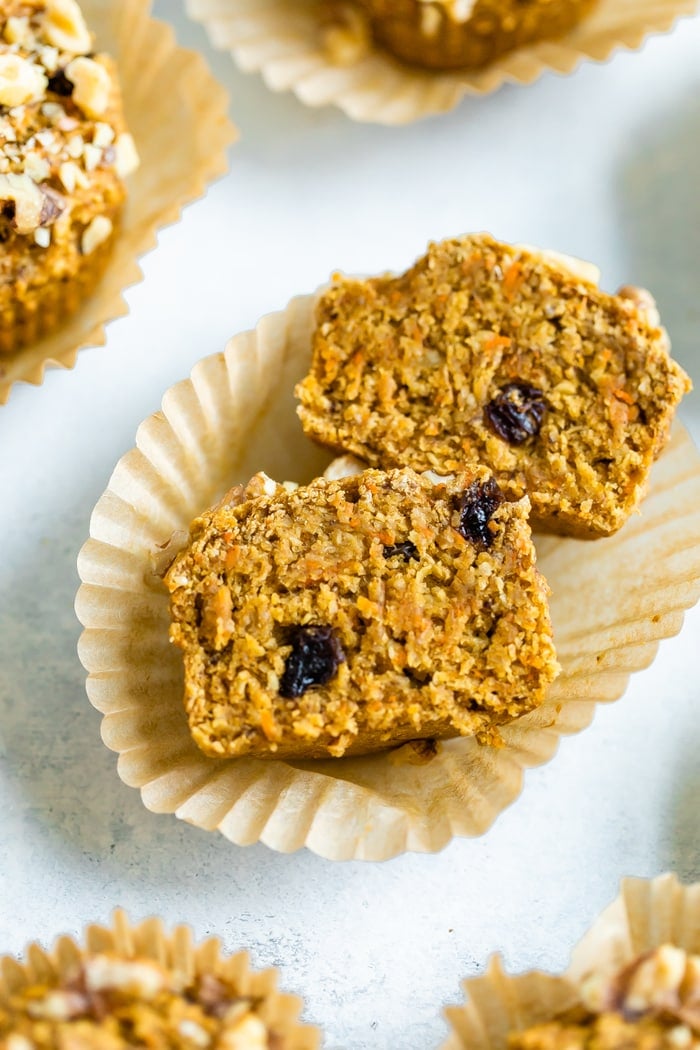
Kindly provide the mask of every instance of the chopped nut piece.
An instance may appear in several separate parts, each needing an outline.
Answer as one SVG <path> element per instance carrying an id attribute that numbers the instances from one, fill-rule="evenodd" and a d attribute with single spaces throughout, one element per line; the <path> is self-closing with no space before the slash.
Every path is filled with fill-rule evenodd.
<path id="1" fill-rule="evenodd" d="M 59 177 L 64 187 L 68 193 L 72 193 L 75 189 L 80 172 L 76 164 L 70 160 L 61 164 L 59 171 Z"/>
<path id="2" fill-rule="evenodd" d="M 10 53 L 0 54 L 0 105 L 11 107 L 17 107 L 38 100 L 44 94 L 48 82 L 46 77 L 38 66 L 16 54 Z"/>
<path id="3" fill-rule="evenodd" d="M 148 960 L 125 960 L 105 955 L 96 955 L 85 962 L 85 983 L 89 991 L 115 990 L 153 1000 L 167 986 L 167 975 L 156 963 Z"/>
<path id="4" fill-rule="evenodd" d="M 81 57 L 70 62 L 65 71 L 66 76 L 75 86 L 73 93 L 73 99 L 77 106 L 90 117 L 94 118 L 103 115 L 108 108 L 111 88 L 111 82 L 109 74 L 105 68 L 93 59 Z"/>
<path id="5" fill-rule="evenodd" d="M 76 0 L 48 0 L 46 16 L 45 35 L 49 42 L 60 50 L 79 55 L 83 55 L 89 52 L 92 46 L 92 39 L 79 6 Z"/>
<path id="6" fill-rule="evenodd" d="M 11 17 L 7 19 L 3 35 L 5 40 L 11 45 L 27 46 L 32 42 L 33 36 L 29 27 L 29 19 L 25 16 L 21 17 Z"/>
<path id="7" fill-rule="evenodd" d="M 44 248 L 50 247 L 51 239 L 51 233 L 49 229 L 45 227 L 41 227 L 34 232 L 34 240 L 37 245 Z"/>
<path id="8" fill-rule="evenodd" d="M 211 1043 L 211 1039 L 209 1035 L 203 1027 L 192 1020 L 184 1019 L 179 1023 L 179 1032 L 183 1037 L 197 1046 L 203 1048 L 208 1047 Z"/>
<path id="9" fill-rule="evenodd" d="M 100 163 L 102 159 L 102 149 L 91 144 L 86 144 L 83 151 L 83 156 L 86 172 L 94 171 Z"/>
<path id="10" fill-rule="evenodd" d="M 223 1050 L 265 1050 L 269 1047 L 267 1028 L 259 1018 L 251 1014 L 248 1014 L 232 1028 L 223 1030 L 219 1040 L 219 1047 Z"/>
<path id="11" fill-rule="evenodd" d="M 82 236 L 81 243 L 81 248 L 83 255 L 89 255 L 93 252 L 110 237 L 113 231 L 113 225 L 110 219 L 105 216 L 96 216 L 85 230 Z"/>
<path id="12" fill-rule="evenodd" d="M 123 178 L 133 173 L 140 166 L 140 161 L 133 138 L 130 133 L 123 133 L 117 140 L 115 145 L 116 155 L 115 167 L 118 175 Z"/>
<path id="13" fill-rule="evenodd" d="M 0 176 L 0 201 L 8 201 L 13 202 L 15 207 L 13 225 L 20 234 L 27 234 L 32 232 L 39 226 L 44 199 L 42 192 L 37 185 L 28 175 L 5 174 Z"/>
<path id="14" fill-rule="evenodd" d="M 93 144 L 101 148 L 111 145 L 115 137 L 114 129 L 108 124 L 100 122 L 96 122 L 93 138 Z"/>

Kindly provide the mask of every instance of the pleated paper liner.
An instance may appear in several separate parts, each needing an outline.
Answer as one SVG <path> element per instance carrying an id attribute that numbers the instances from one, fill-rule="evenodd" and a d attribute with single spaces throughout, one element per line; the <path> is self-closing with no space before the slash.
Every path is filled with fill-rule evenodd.
<path id="1" fill-rule="evenodd" d="M 81 0 L 81 6 L 99 47 L 117 58 L 127 120 L 141 159 L 141 167 L 127 179 L 128 200 L 115 246 L 100 283 L 74 315 L 56 332 L 15 353 L 0 354 L 0 403 L 6 402 L 15 381 L 42 384 L 46 366 L 74 367 L 80 348 L 105 344 L 105 323 L 128 312 L 122 293 L 142 278 L 138 258 L 156 245 L 158 228 L 178 220 L 182 207 L 203 194 L 208 183 L 227 169 L 226 149 L 235 137 L 235 130 L 226 117 L 227 97 L 200 56 L 178 47 L 171 28 L 150 17 L 148 0 Z"/>
<path id="2" fill-rule="evenodd" d="M 490 94 L 505 83 L 524 84 L 533 82 L 546 71 L 569 74 L 584 60 L 605 61 L 619 49 L 638 49 L 648 35 L 668 31 L 678 18 L 697 11 L 697 0 L 599 0 L 592 14 L 565 37 L 508 53 L 483 70 L 440 73 L 414 69 L 392 59 L 387 53 L 373 47 L 349 66 L 334 63 L 323 40 L 319 0 L 185 0 L 189 16 L 205 25 L 213 46 L 230 52 L 242 71 L 260 73 L 273 91 L 293 91 L 302 102 L 311 106 L 335 104 L 355 121 L 392 125 L 405 124 L 453 109 L 464 96 Z"/>
<path id="3" fill-rule="evenodd" d="M 21 961 L 9 956 L 0 957 L 0 1009 L 12 995 L 31 985 L 52 982 L 65 977 L 69 980 L 86 956 L 101 953 L 112 953 L 126 960 L 152 960 L 190 981 L 206 973 L 230 981 L 239 995 L 260 1000 L 254 1012 L 279 1038 L 280 1050 L 316 1050 L 320 1043 L 318 1029 L 299 1023 L 302 1000 L 277 990 L 278 972 L 273 969 L 257 972 L 251 970 L 248 954 L 244 951 L 231 955 L 225 953 L 219 940 L 213 937 L 196 945 L 189 926 L 179 925 L 169 931 L 157 917 L 133 926 L 123 911 L 115 910 L 110 927 L 92 925 L 87 927 L 80 941 L 67 936 L 59 937 L 48 951 L 38 943 L 29 944 Z"/>
<path id="4" fill-rule="evenodd" d="M 384 859 L 406 851 L 438 851 L 454 836 L 481 836 L 521 791 L 524 771 L 551 759 L 561 736 L 587 727 L 598 702 L 615 700 L 623 694 L 630 674 L 652 662 L 659 640 L 679 631 L 684 613 L 700 596 L 700 458 L 683 428 L 677 425 L 671 443 L 653 469 L 651 491 L 641 510 L 614 538 L 593 541 L 537 537 L 538 561 L 552 588 L 551 609 L 562 672 L 542 707 L 503 729 L 504 746 L 496 750 L 463 738 L 441 744 L 430 760 L 412 746 L 371 756 L 300 763 L 248 759 L 220 760 L 205 757 L 191 741 L 182 704 L 183 683 L 180 653 L 168 642 L 168 597 L 156 570 L 159 552 L 172 534 L 184 536 L 192 519 L 234 484 L 262 469 L 276 479 L 305 482 L 322 473 L 332 457 L 305 439 L 295 413 L 293 387 L 308 368 L 314 295 L 293 300 L 285 311 L 264 317 L 256 330 L 233 338 L 224 352 L 199 361 L 190 378 L 167 391 L 160 411 L 139 426 L 135 448 L 120 461 L 91 518 L 90 537 L 79 556 L 80 589 L 75 608 L 85 628 L 79 647 L 91 703 L 103 713 L 102 736 L 107 746 L 119 753 L 118 770 L 123 782 L 140 789 L 146 807 L 221 833 L 238 845 L 261 841 L 281 852 L 306 847 L 328 858 Z"/>
<path id="5" fill-rule="evenodd" d="M 447 1008 L 446 1014 L 453 1030 L 442 1050 L 506 1050 L 508 1033 L 549 1020 L 576 1004 L 581 980 L 592 972 L 613 974 L 642 953 L 665 944 L 671 944 L 692 953 L 700 953 L 700 883 L 684 886 L 670 873 L 652 880 L 630 879 L 623 880 L 620 896 L 601 914 L 573 952 L 571 964 L 564 975 L 558 977 L 538 972 L 531 972 L 516 976 L 505 974 L 498 956 L 492 958 L 484 975 L 462 982 L 466 1000 L 463 1006 Z"/>

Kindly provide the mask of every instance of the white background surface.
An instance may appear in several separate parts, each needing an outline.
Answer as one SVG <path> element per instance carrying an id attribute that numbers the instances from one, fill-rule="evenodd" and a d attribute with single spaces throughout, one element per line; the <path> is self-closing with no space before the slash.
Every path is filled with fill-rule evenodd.
<path id="1" fill-rule="evenodd" d="M 17 387 L 0 416 L 0 951 L 19 953 L 26 940 L 79 931 L 88 920 L 105 920 L 118 902 L 138 918 L 152 913 L 192 923 L 198 935 L 218 932 L 230 948 L 249 946 L 256 964 L 281 966 L 284 986 L 306 996 L 307 1018 L 325 1027 L 327 1048 L 429 1050 L 446 1036 L 440 1008 L 460 999 L 459 980 L 482 967 L 491 951 L 502 951 L 510 968 L 562 968 L 575 941 L 614 894 L 623 874 L 650 875 L 672 868 L 685 880 L 700 879 L 700 677 L 698 673 L 698 610 L 688 614 L 682 635 L 663 644 L 654 666 L 634 679 L 624 699 L 598 713 L 591 729 L 564 742 L 552 763 L 528 775 L 523 796 L 481 841 L 455 841 L 438 856 L 408 855 L 380 865 L 328 863 L 306 852 L 282 857 L 261 846 L 242 849 L 167 817 L 151 815 L 116 776 L 115 759 L 100 742 L 98 714 L 89 706 L 75 649 L 79 630 L 73 611 L 77 553 L 88 532 L 89 515 L 119 457 L 132 446 L 137 425 L 199 358 L 222 348 L 226 338 L 326 279 L 334 267 L 360 273 L 406 266 L 430 239 L 484 227 L 502 238 L 553 247 L 600 263 L 606 288 L 633 281 L 654 289 L 678 357 L 700 386 L 700 20 L 686 21 L 672 34 L 603 66 L 587 65 L 569 79 L 547 76 L 530 88 L 506 88 L 490 98 L 467 101 L 453 114 L 398 131 L 352 124 L 336 110 L 311 111 L 289 96 L 272 96 L 257 78 L 238 75 L 227 56 L 211 54 L 202 31 L 188 23 L 177 0 L 158 0 L 155 12 L 173 22 L 183 42 L 205 50 L 231 94 L 231 113 L 243 133 L 228 176 L 192 207 L 145 261 L 145 281 L 129 294 L 130 316 L 110 326 L 107 348 L 84 351 L 74 372 L 50 372 L 42 388 Z M 681 417 L 700 440 L 700 392 L 687 399 Z"/>

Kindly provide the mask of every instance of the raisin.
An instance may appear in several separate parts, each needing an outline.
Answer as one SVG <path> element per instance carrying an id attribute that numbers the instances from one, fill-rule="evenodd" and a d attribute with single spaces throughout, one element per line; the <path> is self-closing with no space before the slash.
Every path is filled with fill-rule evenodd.
<path id="1" fill-rule="evenodd" d="M 524 383 L 514 382 L 503 387 L 494 399 L 485 406 L 484 413 L 493 430 L 511 445 L 521 445 L 539 433 L 547 406 L 541 390 Z"/>
<path id="2" fill-rule="evenodd" d="M 482 483 L 474 481 L 459 500 L 457 507 L 459 514 L 459 523 L 458 530 L 463 537 L 473 543 L 490 547 L 493 541 L 493 534 L 489 528 L 489 523 L 494 513 L 504 500 L 503 495 L 497 483 L 492 477 Z"/>
<path id="3" fill-rule="evenodd" d="M 383 557 L 388 559 L 398 555 L 402 556 L 405 561 L 415 560 L 418 561 L 419 557 L 417 549 L 414 543 L 410 541 L 406 541 L 395 545 L 388 545 L 384 546 Z"/>
<path id="4" fill-rule="evenodd" d="M 344 662 L 345 656 L 341 647 L 329 626 L 319 625 L 302 625 L 288 628 L 287 639 L 292 646 L 292 650 L 286 660 L 285 669 L 280 682 L 280 695 L 289 699 L 297 698 L 314 686 L 326 684 L 334 677 L 340 664 Z"/>
<path id="5" fill-rule="evenodd" d="M 74 89 L 74 84 L 66 75 L 64 70 L 59 70 L 51 76 L 48 81 L 48 91 L 62 97 L 71 97 Z"/>

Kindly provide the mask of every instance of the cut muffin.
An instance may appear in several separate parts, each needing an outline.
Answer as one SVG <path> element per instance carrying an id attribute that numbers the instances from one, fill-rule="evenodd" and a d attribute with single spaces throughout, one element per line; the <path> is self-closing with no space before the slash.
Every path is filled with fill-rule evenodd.
<path id="1" fill-rule="evenodd" d="M 607 535 L 619 529 L 644 496 L 651 466 L 667 439 L 675 408 L 691 383 L 669 354 L 668 340 L 649 294 L 632 288 L 611 296 L 598 288 L 590 267 L 575 266 L 556 254 L 506 245 L 483 233 L 435 244 L 405 275 L 360 280 L 338 277 L 318 301 L 310 373 L 297 388 L 300 417 L 306 434 L 332 449 L 353 454 L 372 465 L 452 473 L 475 461 L 489 466 L 509 499 L 530 496 L 535 522 L 552 530 L 582 537 Z"/>
<path id="2" fill-rule="evenodd" d="M 92 52 L 93 40 L 76 0 L 0 0 L 0 299 L 0 351 L 13 352 L 53 330 L 79 307 L 103 273 L 115 236 L 126 195 L 124 180 L 139 164 L 134 143 L 126 129 L 115 63 L 105 54 Z"/>
<path id="3" fill-rule="evenodd" d="M 466 68 L 476 69 L 487 65 L 506 52 L 537 41 L 561 36 L 574 27 L 594 7 L 594 0 L 360 0 L 377 42 L 404 62 L 435 69 Z"/>
<path id="4" fill-rule="evenodd" d="M 528 501 L 508 503 L 487 471 L 479 468 L 442 482 L 407 469 L 387 472 L 372 470 L 336 481 L 318 479 L 302 489 L 279 486 L 261 474 L 193 523 L 190 544 L 175 560 L 164 578 L 171 593 L 171 640 L 184 651 L 185 703 L 192 737 L 209 755 L 305 758 L 367 753 L 410 740 L 478 734 L 485 742 L 497 740 L 497 727 L 538 706 L 557 671 L 544 581 L 537 571 L 528 521 Z"/>
<path id="5" fill-rule="evenodd" d="M 581 1004 L 562 1016 L 510 1035 L 508 1042 L 509 1050 L 698 1050 L 700 1046 L 700 957 L 670 945 L 664 945 L 636 959 L 611 979 L 594 974 L 581 987 Z"/>

